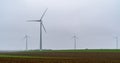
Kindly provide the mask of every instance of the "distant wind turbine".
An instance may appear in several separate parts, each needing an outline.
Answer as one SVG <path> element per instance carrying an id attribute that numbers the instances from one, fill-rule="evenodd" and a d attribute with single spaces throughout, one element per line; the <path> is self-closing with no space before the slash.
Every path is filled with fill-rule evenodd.
<path id="1" fill-rule="evenodd" d="M 28 50 L 28 35 L 25 35 L 24 38 L 26 41 L 26 50 Z"/>
<path id="2" fill-rule="evenodd" d="M 74 34 L 73 38 L 74 40 L 74 49 L 76 49 L 76 40 L 79 38 Z"/>
<path id="3" fill-rule="evenodd" d="M 29 20 L 29 22 L 39 22 L 40 24 L 40 50 L 42 50 L 42 27 L 46 33 L 46 30 L 42 20 L 47 10 L 47 8 L 42 15 L 40 19 L 41 20 Z"/>

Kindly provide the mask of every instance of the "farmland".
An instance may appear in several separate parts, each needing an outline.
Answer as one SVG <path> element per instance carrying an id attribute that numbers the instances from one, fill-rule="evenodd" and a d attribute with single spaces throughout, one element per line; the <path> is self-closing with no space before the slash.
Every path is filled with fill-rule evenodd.
<path id="1" fill-rule="evenodd" d="M 110 50 L 106 49 L 102 50 L 93 49 L 91 50 L 46 50 L 42 51 L 36 50 L 26 51 L 8 52 L 0 53 L 0 63 L 120 63 L 120 50 L 108 49 Z"/>

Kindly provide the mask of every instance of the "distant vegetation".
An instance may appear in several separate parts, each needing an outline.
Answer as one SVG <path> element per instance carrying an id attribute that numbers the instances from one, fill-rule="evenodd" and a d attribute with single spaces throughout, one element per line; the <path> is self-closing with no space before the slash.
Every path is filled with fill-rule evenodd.
<path id="1" fill-rule="evenodd" d="M 23 51 L 9 52 L 2 52 L 0 53 L 0 57 L 14 57 L 27 58 L 35 58 L 33 57 L 37 58 L 41 58 L 43 56 L 39 56 L 39 54 L 43 54 L 45 52 L 46 54 L 46 52 L 50 54 L 52 54 L 49 52 L 59 52 L 63 53 L 61 52 L 65 53 L 66 52 L 67 53 L 72 52 L 76 53 L 74 52 L 84 52 L 82 53 L 87 52 L 96 52 L 94 53 L 99 52 L 109 52 L 107 53 L 112 52 L 120 52 L 120 49 L 78 49 L 74 50 L 40 50 L 42 51 L 38 50 L 33 50 Z M 38 55 L 37 56 L 37 54 L 38 54 Z M 33 55 L 33 56 L 32 57 L 32 55 Z M 35 55 L 35 56 L 34 57 L 34 55 Z"/>
<path id="2" fill-rule="evenodd" d="M 120 49 L 77 49 L 75 50 L 41 50 L 43 51 L 38 50 L 34 50 L 22 51 L 25 52 L 120 52 Z"/>

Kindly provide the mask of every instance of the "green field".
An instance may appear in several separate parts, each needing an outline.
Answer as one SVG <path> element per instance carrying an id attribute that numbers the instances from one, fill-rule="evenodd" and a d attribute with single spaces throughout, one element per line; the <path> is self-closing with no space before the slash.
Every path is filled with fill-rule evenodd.
<path id="1" fill-rule="evenodd" d="M 40 50 L 16 51 L 15 52 L 5 52 L 5 53 L 0 53 L 0 57 L 18 57 L 18 58 L 43 58 L 43 57 L 40 56 L 40 57 L 37 56 L 27 56 L 27 55 L 20 56 L 19 54 L 24 54 L 25 53 L 25 54 L 29 54 L 30 55 L 32 53 L 32 54 L 36 54 L 36 53 L 44 53 L 44 52 L 61 52 L 62 53 L 62 52 L 120 52 L 120 49 L 80 49 L 80 50 L 42 50 L 41 52 Z M 15 54 L 14 56 L 13 54 Z M 44 58 L 45 58 L 45 57 Z M 48 57 L 47 57 L 48 58 Z"/>
<path id="2" fill-rule="evenodd" d="M 77 49 L 75 50 L 41 50 L 43 51 L 38 50 L 34 50 L 22 51 L 23 52 L 120 52 L 120 49 Z"/>

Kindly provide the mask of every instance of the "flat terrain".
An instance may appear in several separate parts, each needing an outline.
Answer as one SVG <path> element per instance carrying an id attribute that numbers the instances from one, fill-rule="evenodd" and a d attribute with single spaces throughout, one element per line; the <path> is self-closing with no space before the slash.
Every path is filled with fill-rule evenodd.
<path id="1" fill-rule="evenodd" d="M 0 63 L 120 63 L 120 50 L 49 50 L 49 51 L 47 50 L 43 51 L 36 50 L 32 51 L 28 51 L 12 52 L 3 52 L 5 53 L 1 52 L 0 55 Z"/>

